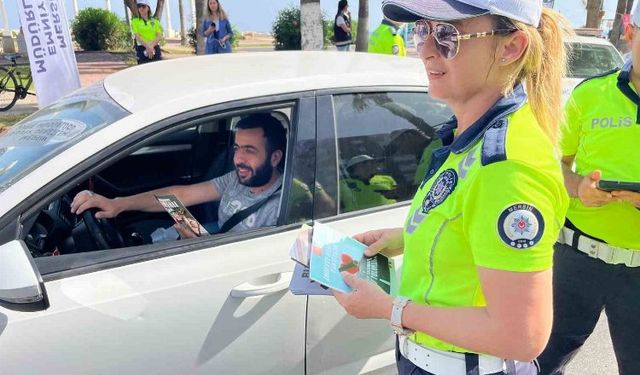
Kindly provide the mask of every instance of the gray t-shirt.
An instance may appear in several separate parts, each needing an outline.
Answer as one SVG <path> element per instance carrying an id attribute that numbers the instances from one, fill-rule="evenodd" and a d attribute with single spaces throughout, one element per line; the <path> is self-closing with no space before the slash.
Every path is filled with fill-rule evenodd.
<path id="1" fill-rule="evenodd" d="M 261 201 L 272 195 L 282 184 L 282 176 L 279 177 L 274 184 L 262 193 L 255 194 L 250 191 L 250 188 L 240 183 L 235 171 L 232 171 L 224 175 L 213 179 L 212 182 L 217 190 L 221 195 L 221 199 L 218 211 L 218 224 L 221 229 L 224 224 L 232 215 Z M 280 192 L 279 192 L 255 212 L 229 230 L 229 232 L 237 232 L 267 226 L 274 226 L 277 222 Z"/>

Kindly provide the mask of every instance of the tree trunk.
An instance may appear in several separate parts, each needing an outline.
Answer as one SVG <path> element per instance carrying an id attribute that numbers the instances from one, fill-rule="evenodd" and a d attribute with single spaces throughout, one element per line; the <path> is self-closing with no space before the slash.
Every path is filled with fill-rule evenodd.
<path id="1" fill-rule="evenodd" d="M 194 27 L 196 32 L 197 42 L 197 54 L 204 54 L 204 47 L 205 41 L 200 28 L 204 19 L 208 14 L 207 10 L 208 2 L 207 0 L 195 0 L 196 20 Z"/>
<path id="2" fill-rule="evenodd" d="M 600 26 L 601 17 L 599 17 L 600 13 L 602 9 L 603 0 L 587 0 L 587 16 L 585 28 L 599 28 Z"/>
<path id="3" fill-rule="evenodd" d="M 180 26 L 181 44 L 183 46 L 187 45 L 187 38 L 185 24 L 184 13 L 183 4 L 183 0 L 178 0 L 178 5 Z"/>
<path id="4" fill-rule="evenodd" d="M 134 17 L 139 17 L 139 13 L 138 13 L 136 0 L 124 0 L 124 2 L 127 7 L 131 13 L 131 16 Z"/>
<path id="5" fill-rule="evenodd" d="M 609 37 L 610 42 L 617 48 L 620 50 L 626 50 L 625 44 L 623 40 L 621 40 L 622 30 L 623 25 L 622 20 L 623 15 L 630 13 L 633 4 L 633 0 L 618 0 L 614 22 Z"/>
<path id="6" fill-rule="evenodd" d="M 128 28 L 131 29 L 130 19 L 131 15 L 131 11 L 128 4 L 127 5 L 127 0 L 123 0 L 124 10 L 124 17 Z"/>
<path id="7" fill-rule="evenodd" d="M 359 0 L 358 24 L 357 33 L 356 47 L 356 51 L 363 52 L 368 52 L 368 37 L 369 39 L 368 25 L 369 11 L 368 0 Z"/>
<path id="8" fill-rule="evenodd" d="M 157 0 L 157 3 L 154 15 L 152 16 L 155 18 L 159 20 L 161 19 L 163 12 L 163 11 L 165 0 Z"/>
<path id="9" fill-rule="evenodd" d="M 300 0 L 301 8 L 301 46 L 302 50 L 321 50 L 323 47 L 323 27 L 320 3 L 320 0 Z"/>

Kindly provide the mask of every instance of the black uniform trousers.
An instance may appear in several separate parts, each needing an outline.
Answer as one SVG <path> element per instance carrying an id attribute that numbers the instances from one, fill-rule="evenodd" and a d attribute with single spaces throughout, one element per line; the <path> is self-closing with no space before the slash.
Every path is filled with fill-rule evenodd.
<path id="1" fill-rule="evenodd" d="M 610 333 L 619 368 L 619 375 L 640 375 L 640 267 L 628 267 L 624 265 L 612 265 L 591 257 L 568 245 L 556 244 L 554 256 L 553 282 L 554 290 L 554 320 L 551 338 L 546 348 L 538 360 L 541 367 L 541 375 L 564 375 L 564 369 L 594 330 L 603 309 L 607 315 Z"/>

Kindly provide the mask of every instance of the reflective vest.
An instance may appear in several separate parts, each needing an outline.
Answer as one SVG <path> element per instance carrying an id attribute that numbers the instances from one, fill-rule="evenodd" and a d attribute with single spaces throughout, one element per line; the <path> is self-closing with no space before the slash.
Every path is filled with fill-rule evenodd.
<path id="1" fill-rule="evenodd" d="M 369 39 L 368 48 L 368 52 L 384 54 L 391 54 L 401 56 L 406 56 L 406 50 L 403 37 L 399 34 L 398 29 L 393 23 L 385 19 L 373 33 Z"/>
<path id="2" fill-rule="evenodd" d="M 411 299 L 413 303 L 438 307 L 485 307 L 486 303 L 478 275 L 478 267 L 515 272 L 533 272 L 551 269 L 553 246 L 558 237 L 568 205 L 568 198 L 559 161 L 553 143 L 538 125 L 529 105 L 522 85 L 516 87 L 513 94 L 500 100 L 472 126 L 454 138 L 456 123 L 455 117 L 439 132 L 445 146 L 434 151 L 427 173 L 412 202 L 404 228 L 404 252 L 402 276 L 399 294 Z M 471 352 L 418 331 L 409 338 L 424 346 L 447 351 Z"/>
<path id="3" fill-rule="evenodd" d="M 564 156 L 575 156 L 575 172 L 580 175 L 586 175 L 595 170 L 601 170 L 603 180 L 640 182 L 640 99 L 630 84 L 631 62 L 627 62 L 620 72 L 616 70 L 585 80 L 575 88 L 567 103 L 565 121 L 561 127 L 560 148 Z M 574 226 L 584 233 L 614 246 L 635 249 L 640 249 L 640 236 L 636 231 L 640 226 L 640 210 L 627 202 L 614 202 L 598 207 L 585 207 L 579 198 L 572 198 L 567 218 Z"/>

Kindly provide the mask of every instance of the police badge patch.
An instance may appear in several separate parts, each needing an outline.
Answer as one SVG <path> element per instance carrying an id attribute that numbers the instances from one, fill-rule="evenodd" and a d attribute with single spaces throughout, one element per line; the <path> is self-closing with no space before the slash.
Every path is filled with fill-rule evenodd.
<path id="1" fill-rule="evenodd" d="M 497 225 L 498 232 L 503 242 L 516 249 L 527 249 L 537 244 L 540 240 L 544 232 L 545 226 L 543 218 L 539 210 L 535 207 L 531 205 L 523 203 L 519 203 L 510 206 L 504 210 L 499 217 Z"/>
<path id="2" fill-rule="evenodd" d="M 453 169 L 447 169 L 440 174 L 434 182 L 422 203 L 422 212 L 427 215 L 432 209 L 443 203 L 450 194 L 454 191 L 458 181 L 458 177 L 457 172 Z"/>

